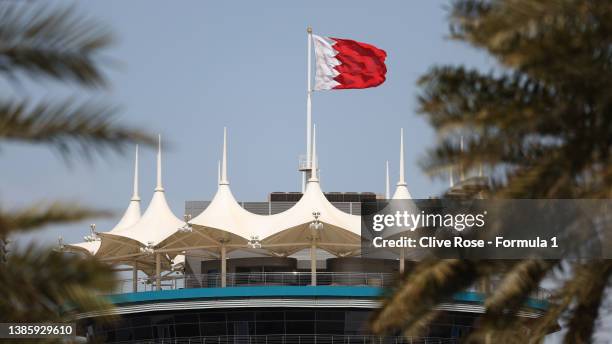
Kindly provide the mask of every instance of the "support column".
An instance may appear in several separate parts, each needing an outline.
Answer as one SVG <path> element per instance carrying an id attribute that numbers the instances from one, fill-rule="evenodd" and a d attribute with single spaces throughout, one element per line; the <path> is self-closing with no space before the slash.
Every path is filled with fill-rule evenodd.
<path id="1" fill-rule="evenodd" d="M 161 257 L 160 253 L 155 253 L 156 274 L 156 288 L 157 290 L 161 290 Z"/>
<path id="2" fill-rule="evenodd" d="M 221 287 L 224 288 L 226 287 L 227 266 L 226 265 L 226 248 L 224 243 L 222 243 L 221 246 Z"/>
<path id="3" fill-rule="evenodd" d="M 132 283 L 133 291 L 133 292 L 137 292 L 137 277 L 138 275 L 137 264 L 134 260 L 133 265 L 132 273 L 132 277 L 133 285 Z"/>
<path id="4" fill-rule="evenodd" d="M 311 247 L 311 285 L 316 287 L 317 283 L 317 268 L 316 249 L 316 245 L 315 241 L 313 241 Z"/>
<path id="5" fill-rule="evenodd" d="M 399 270 L 400 274 L 403 274 L 405 271 L 405 252 L 404 248 L 400 248 L 399 266 Z"/>

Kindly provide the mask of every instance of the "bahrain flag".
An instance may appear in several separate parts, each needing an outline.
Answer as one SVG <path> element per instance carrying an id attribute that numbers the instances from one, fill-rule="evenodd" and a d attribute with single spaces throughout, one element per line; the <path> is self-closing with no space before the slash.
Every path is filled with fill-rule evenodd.
<path id="1" fill-rule="evenodd" d="M 316 69 L 314 90 L 351 89 L 357 89 L 375 87 L 381 84 L 386 80 L 385 75 L 387 71 L 385 61 L 387 55 L 385 51 L 369 44 L 358 42 L 353 40 L 325 37 L 313 35 L 316 59 Z"/>

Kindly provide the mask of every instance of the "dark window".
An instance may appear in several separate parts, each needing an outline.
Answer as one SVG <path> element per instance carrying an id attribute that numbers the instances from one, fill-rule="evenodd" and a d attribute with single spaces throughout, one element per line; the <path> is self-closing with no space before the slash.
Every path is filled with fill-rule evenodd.
<path id="1" fill-rule="evenodd" d="M 222 321 L 225 322 L 226 320 L 226 313 L 224 312 L 208 312 L 204 313 L 200 313 L 200 321 L 203 322 L 218 322 Z"/>
<path id="2" fill-rule="evenodd" d="M 206 336 L 215 336 L 228 335 L 227 331 L 226 324 L 225 322 L 210 322 L 208 323 L 201 323 L 200 325 L 200 329 L 201 335 Z"/>
<path id="3" fill-rule="evenodd" d="M 204 310 L 197 312 L 182 310 L 151 314 L 143 313 L 123 315 L 121 320 L 105 325 L 95 325 L 95 338 L 107 341 L 126 341 L 183 338 L 202 336 L 241 336 L 236 343 L 249 336 L 258 335 L 269 336 L 260 338 L 279 338 L 287 343 L 294 343 L 288 338 L 297 338 L 296 335 L 322 335 L 321 339 L 339 335 L 358 335 L 369 334 L 368 321 L 371 311 L 354 309 L 315 309 L 301 308 L 277 309 L 269 308 L 228 309 Z M 472 328 L 474 322 L 478 317 L 449 312 L 438 318 L 427 331 L 430 336 L 446 338 L 465 336 Z M 259 344 L 252 339 L 250 344 Z"/>
<path id="4" fill-rule="evenodd" d="M 177 324 L 175 325 L 176 335 L 178 337 L 193 337 L 198 336 L 200 335 L 199 330 L 199 325 L 198 323 L 194 323 L 192 324 Z"/>
<path id="5" fill-rule="evenodd" d="M 120 329 L 116 331 L 115 332 L 115 340 L 120 341 L 128 341 L 133 339 L 132 331 L 129 329 L 127 329 L 123 328 L 125 329 Z"/>
<path id="6" fill-rule="evenodd" d="M 368 330 L 367 323 L 357 322 L 346 322 L 345 325 L 345 333 L 350 334 L 355 334 L 355 335 L 359 334 L 363 335 L 368 334 Z"/>
<path id="7" fill-rule="evenodd" d="M 262 312 L 257 312 L 256 315 L 256 320 L 259 321 L 283 321 L 284 319 L 284 312 L 270 311 L 264 311 Z"/>
<path id="8" fill-rule="evenodd" d="M 184 314 L 178 314 L 174 316 L 174 319 L 175 323 L 198 323 L 199 321 L 199 315 L 196 313 L 186 313 Z"/>
<path id="9" fill-rule="evenodd" d="M 171 315 L 156 315 L 151 317 L 151 323 L 154 325 L 168 324 L 172 324 L 173 322 L 173 316 Z"/>
<path id="10" fill-rule="evenodd" d="M 314 321 L 290 321 L 286 323 L 286 333 L 289 334 L 314 334 Z"/>
<path id="11" fill-rule="evenodd" d="M 174 330 L 174 326 L 172 325 L 160 325 L 158 326 L 153 326 L 153 334 L 154 338 L 159 338 L 157 339 L 165 338 L 163 339 L 173 338 L 175 335 Z"/>
<path id="12" fill-rule="evenodd" d="M 286 311 L 285 313 L 286 319 L 287 321 L 300 320 L 307 320 L 314 321 L 315 319 L 315 312 L 310 310 L 302 310 L 298 311 L 292 310 L 290 311 Z"/>
<path id="13" fill-rule="evenodd" d="M 370 312 L 364 311 L 347 311 L 346 314 L 346 321 L 353 322 L 357 322 L 366 323 L 368 320 L 370 316 Z"/>
<path id="14" fill-rule="evenodd" d="M 152 339 L 152 329 L 149 325 L 144 327 L 137 327 L 133 328 L 134 338 L 134 339 L 138 340 L 145 339 Z"/>
<path id="15" fill-rule="evenodd" d="M 284 323 L 283 321 L 259 321 L 257 322 L 256 323 L 256 331 L 257 335 L 280 334 L 284 333 L 285 332 Z"/>
<path id="16" fill-rule="evenodd" d="M 132 327 L 145 326 L 150 326 L 151 322 L 151 318 L 149 317 L 134 317 L 136 318 L 132 318 L 130 322 Z"/>
<path id="17" fill-rule="evenodd" d="M 343 311 L 317 311 L 316 320 L 319 321 L 344 321 L 345 319 L 345 312 Z"/>
<path id="18" fill-rule="evenodd" d="M 344 332 L 344 322 L 336 321 L 317 321 L 316 324 L 316 333 L 319 334 L 343 334 Z"/>
<path id="19" fill-rule="evenodd" d="M 228 321 L 254 321 L 254 312 L 232 312 L 227 314 L 228 318 Z"/>
<path id="20" fill-rule="evenodd" d="M 255 324 L 254 322 L 242 321 L 237 321 L 230 324 L 229 323 L 228 330 L 228 335 L 241 336 L 245 336 L 254 335 L 255 333 Z"/>

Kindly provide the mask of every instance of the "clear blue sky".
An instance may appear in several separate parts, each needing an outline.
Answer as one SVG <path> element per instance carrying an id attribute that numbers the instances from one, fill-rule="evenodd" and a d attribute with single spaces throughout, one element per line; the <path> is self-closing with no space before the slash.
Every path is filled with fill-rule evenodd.
<path id="1" fill-rule="evenodd" d="M 317 34 L 348 38 L 371 43 L 388 51 L 388 80 L 377 89 L 316 92 L 313 101 L 313 118 L 317 125 L 322 185 L 325 191 L 365 191 L 384 192 L 384 161 L 390 159 L 392 184 L 397 181 L 399 127 L 405 127 L 407 181 L 414 197 L 426 197 L 439 193 L 447 181 L 433 181 L 418 168 L 417 162 L 435 141 L 435 135 L 421 116 L 415 114 L 418 77 L 435 64 L 464 64 L 485 69 L 492 62 L 483 53 L 447 39 L 446 1 L 306 1 L 183 1 L 179 2 L 143 1 L 90 1 L 75 3 L 82 12 L 109 26 L 118 40 L 105 54 L 115 62 L 105 69 L 112 86 L 109 90 L 83 93 L 75 87 L 60 87 L 54 82 L 28 83 L 15 95 L 43 98 L 76 96 L 122 106 L 118 121 L 159 133 L 171 146 L 164 153 L 164 182 L 169 203 L 177 216 L 182 217 L 184 200 L 208 200 L 216 190 L 217 161 L 220 157 L 223 125 L 229 129 L 229 175 L 234 193 L 239 200 L 264 200 L 270 191 L 299 191 L 301 183 L 296 167 L 298 155 L 305 152 L 306 28 L 310 24 Z M 14 207 L 42 200 L 63 199 L 117 211 L 116 218 L 95 221 L 100 232 L 110 229 L 127 204 L 131 194 L 132 152 L 123 157 L 110 155 L 91 164 L 76 162 L 69 167 L 48 148 L 4 145 L 1 154 L 2 173 L 0 197 L 3 206 Z M 88 221 L 77 225 L 52 227 L 32 235 L 41 243 L 55 244 L 59 234 L 68 242 L 80 241 L 88 232 Z M 141 155 L 141 196 L 145 210 L 154 186 L 154 151 L 144 150 Z"/>

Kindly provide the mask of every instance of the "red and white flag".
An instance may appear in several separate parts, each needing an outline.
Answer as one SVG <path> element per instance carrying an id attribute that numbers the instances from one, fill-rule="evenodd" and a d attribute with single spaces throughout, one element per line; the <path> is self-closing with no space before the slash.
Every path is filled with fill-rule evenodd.
<path id="1" fill-rule="evenodd" d="M 316 69 L 314 90 L 349 89 L 357 89 L 375 87 L 381 84 L 386 80 L 385 75 L 387 70 L 384 62 L 387 56 L 385 51 L 369 44 L 358 42 L 353 40 L 333 38 L 313 35 L 316 59 Z"/>

